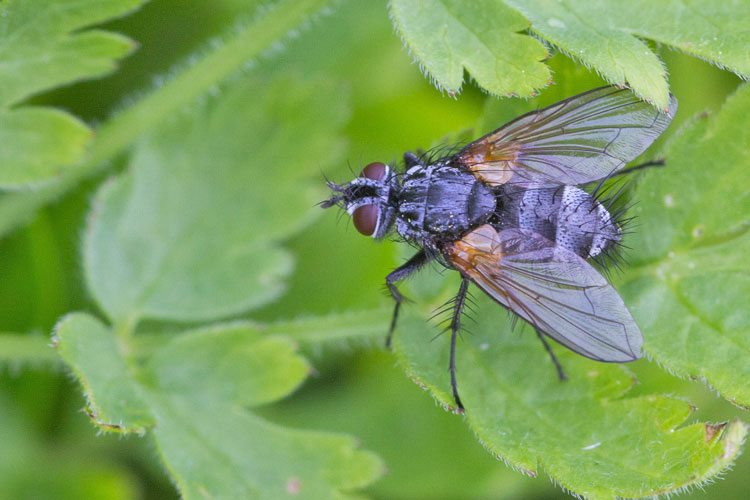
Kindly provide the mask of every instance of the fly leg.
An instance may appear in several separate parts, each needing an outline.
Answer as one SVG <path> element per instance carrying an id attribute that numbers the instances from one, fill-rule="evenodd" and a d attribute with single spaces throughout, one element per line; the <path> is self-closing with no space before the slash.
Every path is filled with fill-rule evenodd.
<path id="1" fill-rule="evenodd" d="M 456 378 L 455 351 L 457 334 L 460 328 L 462 312 L 465 305 L 469 281 L 467 278 L 463 277 L 458 294 L 454 301 L 454 307 L 453 316 L 450 324 L 451 336 L 450 362 L 449 366 L 450 370 L 451 384 L 454 399 L 460 413 L 464 413 L 464 408 L 458 393 Z"/>
<path id="2" fill-rule="evenodd" d="M 395 329 L 400 308 L 402 302 L 407 300 L 400 292 L 396 286 L 395 283 L 417 271 L 426 264 L 429 260 L 424 250 L 421 250 L 405 263 L 386 276 L 386 285 L 395 302 L 394 310 L 390 326 L 386 340 L 386 347 L 390 348 L 393 333 Z"/>
<path id="3" fill-rule="evenodd" d="M 559 380 L 563 381 L 567 379 L 567 377 L 564 372 L 561 365 L 552 350 L 549 344 L 542 333 L 537 329 L 535 330 L 539 339 L 543 344 L 545 349 L 551 358 L 556 368 L 558 375 Z"/>
<path id="4" fill-rule="evenodd" d="M 635 171 L 654 166 L 665 166 L 665 159 L 660 159 L 658 160 L 648 161 L 640 164 L 622 169 L 614 173 L 611 177 L 629 174 Z"/>
<path id="5" fill-rule="evenodd" d="M 607 181 L 615 177 L 629 174 L 635 171 L 651 167 L 661 167 L 665 166 L 665 159 L 658 159 L 660 160 L 647 161 L 634 166 L 629 167 L 616 171 L 611 172 L 600 180 L 591 194 L 596 197 L 600 190 Z M 617 197 L 617 194 L 609 198 L 613 199 Z M 620 187 L 620 191 L 623 189 L 624 185 Z"/>

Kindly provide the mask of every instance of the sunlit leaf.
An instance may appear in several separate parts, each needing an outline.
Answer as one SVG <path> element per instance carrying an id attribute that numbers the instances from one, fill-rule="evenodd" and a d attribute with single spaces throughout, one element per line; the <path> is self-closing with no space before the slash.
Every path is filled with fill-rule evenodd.
<path id="1" fill-rule="evenodd" d="M 750 87 L 745 85 L 732 96 L 716 116 L 700 116 L 680 132 L 661 154 L 667 160 L 667 167 L 647 173 L 633 196 L 639 202 L 634 210 L 640 225 L 628 239 L 632 264 L 621 290 L 644 334 L 646 351 L 660 363 L 680 376 L 704 379 L 724 397 L 738 405 L 750 408 L 750 318 L 747 313 L 747 299 L 750 295 L 750 266 L 747 261 L 750 250 L 750 179 L 750 132 L 746 126 L 750 105 Z"/>
<path id="2" fill-rule="evenodd" d="M 750 18 L 750 4 L 745 0 L 706 3 L 699 1 L 672 0 L 656 2 L 644 0 L 622 2 L 609 0 L 588 1 L 584 0 L 535 0 L 529 1 L 503 0 L 509 5 L 517 9 L 531 21 L 531 30 L 598 72 L 611 83 L 631 86 L 637 95 L 652 102 L 658 107 L 666 110 L 668 99 L 668 90 L 666 70 L 658 58 L 641 38 L 650 39 L 706 59 L 746 77 L 750 75 L 750 60 L 747 55 L 750 33 L 747 28 Z"/>
<path id="3" fill-rule="evenodd" d="M 405 43 L 438 86 L 454 93 L 461 88 L 464 67 L 481 87 L 494 94 L 529 96 L 548 83 L 550 72 L 540 61 L 545 58 L 542 46 L 521 32 L 526 28 L 598 73 L 610 83 L 630 86 L 636 94 L 662 109 L 667 109 L 669 91 L 666 68 L 643 38 L 677 48 L 731 70 L 745 78 L 750 76 L 750 59 L 746 56 L 750 37 L 747 26 L 750 21 L 750 4 L 744 0 L 706 4 L 702 2 L 673 0 L 662 2 L 637 1 L 633 2 L 569 0 L 544 0 L 464 3 L 445 0 L 396 0 L 391 3 L 392 17 Z"/>
<path id="4" fill-rule="evenodd" d="M 461 91 L 465 68 L 479 85 L 494 94 L 529 96 L 550 82 L 550 70 L 541 61 L 547 57 L 547 50 L 539 41 L 521 32 L 529 27 L 529 22 L 515 11 L 496 1 L 484 0 L 467 5 L 463 2 L 452 0 L 395 0 L 390 3 L 392 17 L 407 47 L 417 58 L 438 87 L 452 94 Z"/>

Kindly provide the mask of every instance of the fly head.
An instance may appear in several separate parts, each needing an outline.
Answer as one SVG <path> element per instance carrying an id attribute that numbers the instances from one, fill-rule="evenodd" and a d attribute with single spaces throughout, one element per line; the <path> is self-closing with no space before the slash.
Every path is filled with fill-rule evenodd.
<path id="1" fill-rule="evenodd" d="M 394 222 L 396 214 L 396 200 L 399 189 L 398 179 L 389 166 L 380 162 L 375 162 L 367 165 L 362 171 L 361 175 L 350 182 L 341 185 L 328 181 L 327 185 L 332 189 L 332 197 L 320 203 L 324 209 L 335 205 L 347 211 L 352 218 L 355 227 L 361 234 L 379 239 L 386 235 Z"/>

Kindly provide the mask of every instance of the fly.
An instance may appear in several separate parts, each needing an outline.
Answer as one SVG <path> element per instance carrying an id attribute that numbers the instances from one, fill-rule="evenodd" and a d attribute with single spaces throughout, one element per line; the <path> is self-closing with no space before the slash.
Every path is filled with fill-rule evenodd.
<path id="1" fill-rule="evenodd" d="M 459 412 L 463 410 L 456 379 L 455 347 L 469 283 L 533 326 L 563 379 L 565 375 L 545 339 L 545 335 L 581 355 L 601 362 L 629 362 L 642 357 L 642 334 L 616 290 L 591 263 L 616 250 L 622 239 L 621 213 L 610 213 L 610 205 L 577 186 L 603 181 L 627 171 L 623 167 L 646 150 L 668 127 L 677 109 L 677 100 L 671 95 L 667 112 L 660 112 L 625 89 L 607 86 L 575 96 L 522 116 L 453 153 L 433 160 L 408 152 L 404 154 L 405 173 L 396 173 L 392 166 L 378 162 L 367 164 L 360 176 L 343 185 L 328 183 L 333 195 L 321 204 L 324 209 L 336 205 L 348 211 L 358 232 L 379 240 L 394 232 L 420 250 L 386 277 L 386 284 L 395 302 L 387 343 L 391 340 L 404 298 L 395 284 L 433 260 L 459 272 L 462 278 L 457 297 L 452 301 L 450 368 L 452 393 Z"/>

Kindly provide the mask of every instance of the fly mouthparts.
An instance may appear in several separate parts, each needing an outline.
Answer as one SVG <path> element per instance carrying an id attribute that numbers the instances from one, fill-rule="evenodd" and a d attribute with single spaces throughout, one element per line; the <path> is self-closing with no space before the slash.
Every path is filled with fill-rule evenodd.
<path id="1" fill-rule="evenodd" d="M 317 204 L 322 207 L 320 208 L 326 209 L 331 207 L 337 204 L 338 199 L 339 198 L 335 197 L 330 199 L 321 201 Z"/>
<path id="2" fill-rule="evenodd" d="M 344 201 L 346 197 L 345 194 L 345 185 L 340 185 L 330 180 L 326 179 L 326 185 L 332 190 L 332 195 L 330 199 L 321 201 L 318 205 L 319 205 L 324 209 L 326 209 L 336 205 L 340 205 L 342 201 Z"/>
<path id="3" fill-rule="evenodd" d="M 340 205 L 343 200 L 345 199 L 345 195 L 333 195 L 330 199 L 324 200 L 318 203 L 321 208 L 325 209 L 329 208 L 333 206 Z M 334 184 L 330 187 L 336 192 L 341 192 L 337 185 Z"/>

